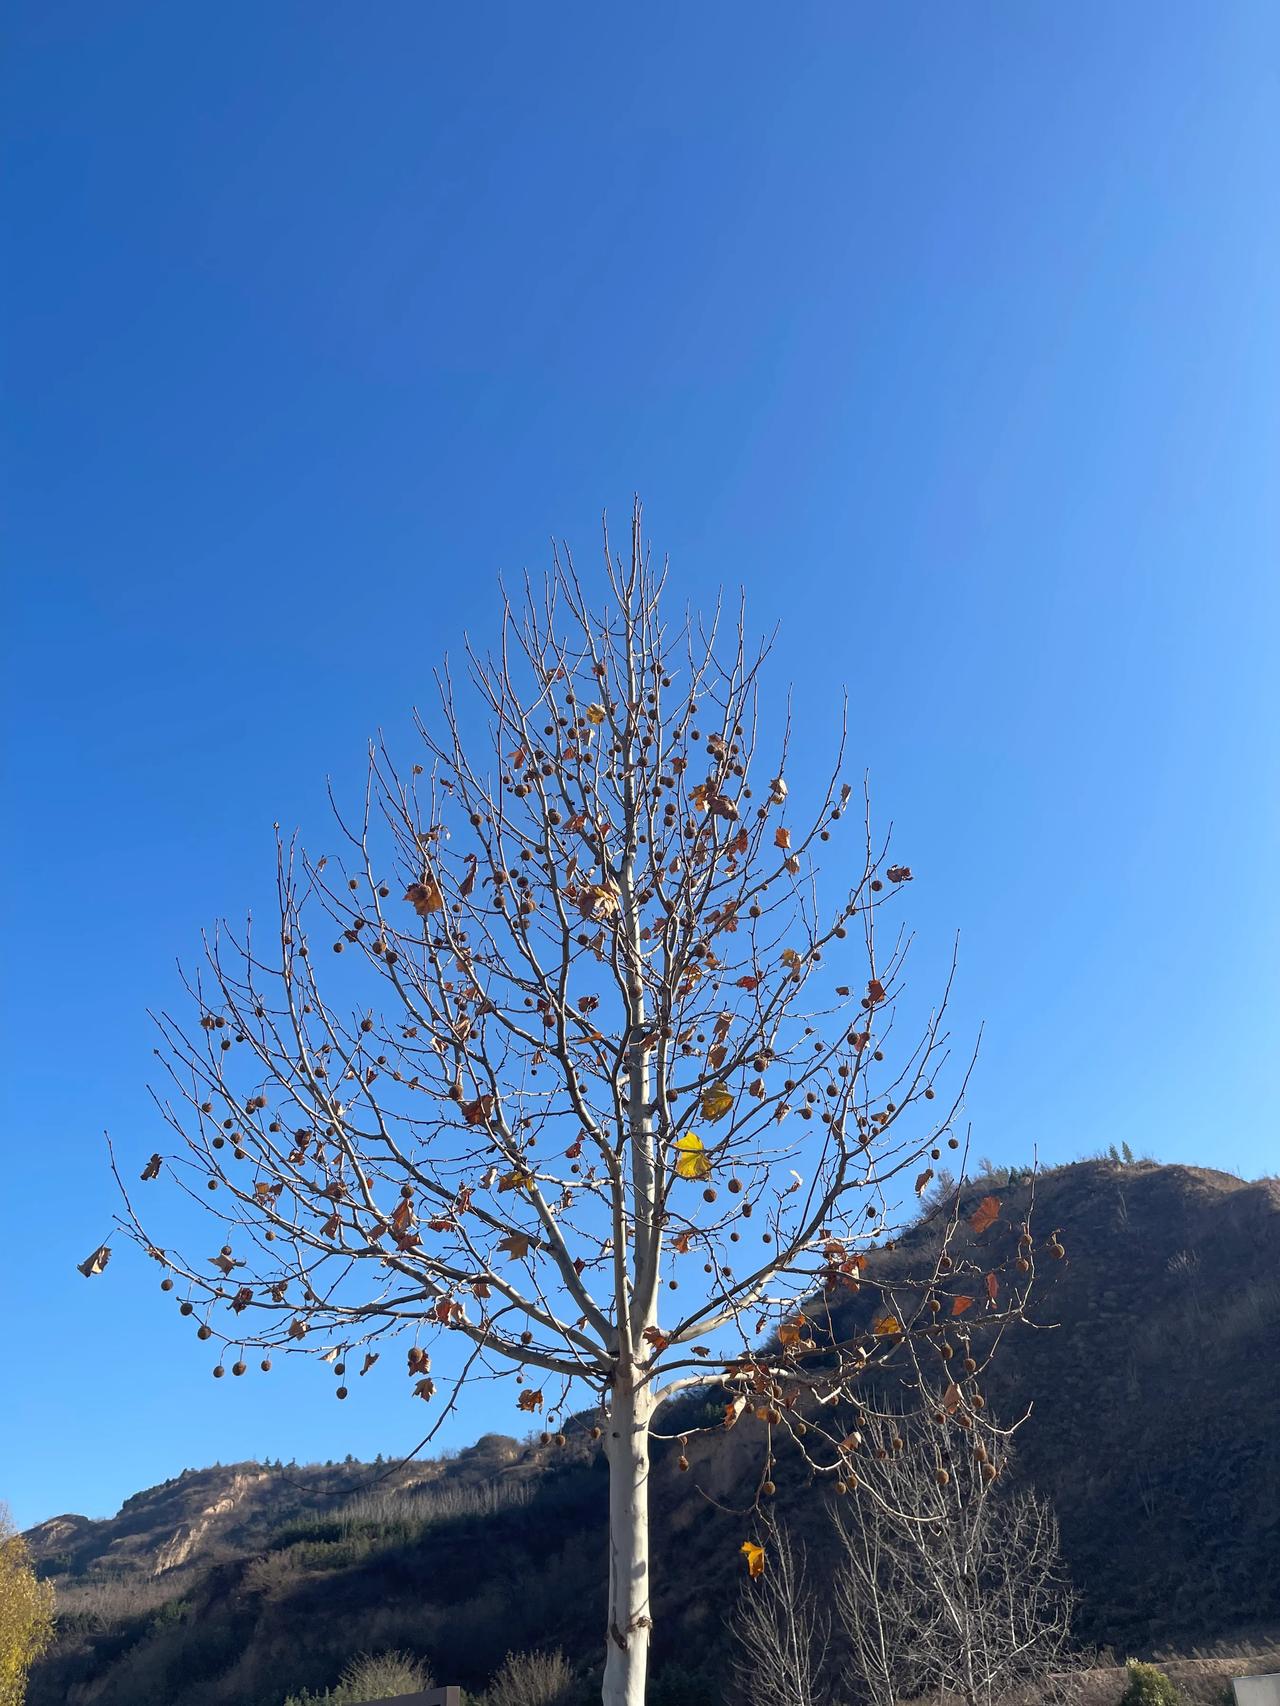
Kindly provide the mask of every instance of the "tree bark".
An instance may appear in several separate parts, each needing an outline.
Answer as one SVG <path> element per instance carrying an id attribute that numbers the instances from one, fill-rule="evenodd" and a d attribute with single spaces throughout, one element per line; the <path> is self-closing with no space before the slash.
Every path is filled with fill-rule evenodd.
<path id="1" fill-rule="evenodd" d="M 602 1693 L 603 1706 L 644 1706 L 651 1631 L 649 1557 L 649 1425 L 652 1405 L 647 1386 L 638 1390 L 619 1372 L 607 1434 L 607 1456 L 609 1472 L 609 1594 L 606 1660 Z"/>

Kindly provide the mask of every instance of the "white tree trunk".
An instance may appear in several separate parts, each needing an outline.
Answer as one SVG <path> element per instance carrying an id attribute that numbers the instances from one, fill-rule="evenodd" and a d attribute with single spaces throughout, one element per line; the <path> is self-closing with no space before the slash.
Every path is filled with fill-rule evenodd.
<path id="1" fill-rule="evenodd" d="M 636 1390 L 620 1380 L 614 1390 L 612 1412 L 606 1432 L 609 1481 L 609 1595 L 606 1660 L 602 1694 L 603 1706 L 644 1706 L 651 1629 L 649 1561 L 649 1515 L 648 1506 L 650 1397 L 647 1388 Z"/>

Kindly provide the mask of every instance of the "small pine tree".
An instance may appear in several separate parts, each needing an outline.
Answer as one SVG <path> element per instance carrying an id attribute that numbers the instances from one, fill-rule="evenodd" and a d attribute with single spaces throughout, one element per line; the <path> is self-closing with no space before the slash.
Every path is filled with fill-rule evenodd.
<path id="1" fill-rule="evenodd" d="M 1121 1154 L 1113 1142 L 1108 1149 L 1108 1156 L 1115 1164 L 1121 1164 Z"/>
<path id="2" fill-rule="evenodd" d="M 1129 1680 L 1119 1706 L 1180 1706 L 1180 1697 L 1177 1690 L 1167 1675 L 1156 1666 L 1128 1658 L 1126 1665 Z"/>
<path id="3" fill-rule="evenodd" d="M 1129 1144 L 1125 1141 L 1121 1146 L 1123 1159 L 1126 1164 L 1132 1165 L 1135 1160 L 1134 1154 Z"/>

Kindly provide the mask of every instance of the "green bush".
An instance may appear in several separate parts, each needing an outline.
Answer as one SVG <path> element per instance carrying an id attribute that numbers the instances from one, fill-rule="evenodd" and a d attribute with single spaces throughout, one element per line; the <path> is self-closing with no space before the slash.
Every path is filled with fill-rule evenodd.
<path id="1" fill-rule="evenodd" d="M 1180 1696 L 1170 1679 L 1157 1666 L 1130 1659 L 1126 1663 L 1128 1682 L 1119 1706 L 1180 1706 Z"/>

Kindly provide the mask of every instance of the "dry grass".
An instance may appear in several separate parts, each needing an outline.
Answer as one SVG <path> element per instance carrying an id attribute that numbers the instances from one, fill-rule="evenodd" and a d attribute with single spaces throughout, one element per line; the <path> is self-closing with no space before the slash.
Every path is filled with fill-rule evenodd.
<path id="1" fill-rule="evenodd" d="M 56 1613 L 60 1629 L 74 1628 L 95 1631 L 112 1629 L 155 1611 L 163 1605 L 181 1597 L 182 1585 L 172 1574 L 157 1578 L 136 1574 L 104 1573 L 69 1579 L 56 1583 Z"/>

